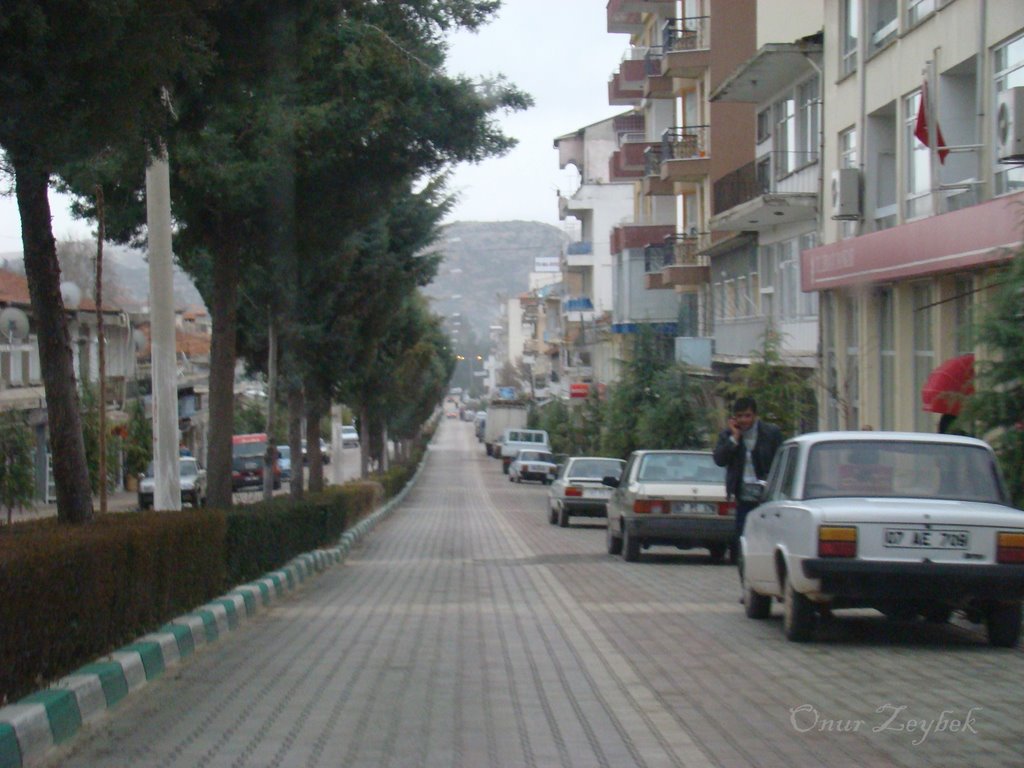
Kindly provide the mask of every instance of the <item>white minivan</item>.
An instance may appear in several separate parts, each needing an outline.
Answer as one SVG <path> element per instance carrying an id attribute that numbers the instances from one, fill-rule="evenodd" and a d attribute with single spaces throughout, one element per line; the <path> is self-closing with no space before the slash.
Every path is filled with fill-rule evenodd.
<path id="1" fill-rule="evenodd" d="M 549 437 L 546 430 L 538 430 L 518 428 L 508 428 L 503 432 L 500 444 L 501 457 L 503 472 L 507 474 L 511 463 L 522 448 L 551 452 Z"/>

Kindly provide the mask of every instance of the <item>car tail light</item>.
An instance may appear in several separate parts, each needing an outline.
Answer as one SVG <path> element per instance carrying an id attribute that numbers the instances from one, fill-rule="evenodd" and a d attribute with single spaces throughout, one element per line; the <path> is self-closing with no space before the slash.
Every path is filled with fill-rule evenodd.
<path id="1" fill-rule="evenodd" d="M 564 495 L 567 497 L 583 497 L 583 489 L 578 486 L 567 486 Z"/>
<path id="2" fill-rule="evenodd" d="M 853 526 L 820 526 L 819 531 L 818 553 L 819 557 L 856 557 L 857 551 L 857 529 Z"/>
<path id="3" fill-rule="evenodd" d="M 635 514 L 662 514 L 669 511 L 669 502 L 663 499 L 638 499 L 634 501 L 633 510 Z"/>
<path id="4" fill-rule="evenodd" d="M 996 560 L 997 563 L 1024 563 L 1024 533 L 1020 532 L 1012 532 L 1002 531 L 997 533 Z"/>
<path id="5" fill-rule="evenodd" d="M 719 502 L 717 506 L 717 512 L 719 516 L 726 516 L 734 513 L 736 505 L 734 501 L 726 501 L 724 502 Z"/>

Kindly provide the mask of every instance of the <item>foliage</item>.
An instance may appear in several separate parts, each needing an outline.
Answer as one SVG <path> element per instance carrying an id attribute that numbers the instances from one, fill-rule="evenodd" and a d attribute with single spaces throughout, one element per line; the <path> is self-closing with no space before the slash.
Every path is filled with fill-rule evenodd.
<path id="1" fill-rule="evenodd" d="M 610 388 L 602 427 L 601 450 L 603 455 L 626 458 L 633 450 L 646 447 L 646 437 L 639 430 L 640 414 L 655 403 L 658 395 L 657 384 L 658 375 L 669 367 L 669 362 L 660 351 L 653 330 L 642 325 L 633 338 L 631 358 L 625 362 L 621 379 Z"/>
<path id="2" fill-rule="evenodd" d="M 687 366 L 679 363 L 659 372 L 655 378 L 653 399 L 646 403 L 637 420 L 637 433 L 643 437 L 643 447 L 650 449 L 695 449 L 705 447 L 709 444 L 709 435 L 714 427 L 711 418 L 713 412 L 710 395 L 692 375 Z"/>
<path id="3" fill-rule="evenodd" d="M 135 476 L 145 471 L 152 458 L 153 448 L 153 438 L 151 421 L 147 418 L 141 399 L 136 399 L 130 407 L 126 438 L 124 444 L 124 472 L 126 477 Z"/>
<path id="4" fill-rule="evenodd" d="M 34 493 L 34 471 L 32 435 L 23 416 L 14 411 L 5 411 L 0 414 L 0 502 L 7 511 L 7 523 L 11 523 L 13 509 L 31 503 Z"/>
<path id="5" fill-rule="evenodd" d="M 263 433 L 266 428 L 266 410 L 259 402 L 243 398 L 236 403 L 233 421 L 233 434 L 242 434 Z"/>
<path id="6" fill-rule="evenodd" d="M 555 398 L 538 408 L 530 408 L 527 427 L 547 430 L 551 447 L 553 453 L 572 455 L 576 453 L 572 432 L 572 415 L 571 410 L 566 403 Z"/>
<path id="7" fill-rule="evenodd" d="M 1019 253 L 999 274 L 989 299 L 980 312 L 972 330 L 974 338 L 984 352 L 975 361 L 975 393 L 966 400 L 958 422 L 970 426 L 973 433 L 985 437 L 996 452 L 1014 504 L 1024 509 L 1024 412 L 1024 303 L 1024 253 Z"/>
<path id="8" fill-rule="evenodd" d="M 779 426 L 784 436 L 788 437 L 804 431 L 813 418 L 815 406 L 813 390 L 806 376 L 795 368 L 785 364 L 781 354 L 782 335 L 770 325 L 762 336 L 762 345 L 750 365 L 736 370 L 727 382 L 721 385 L 720 392 L 730 402 L 742 397 L 754 397 L 757 403 L 759 417 L 765 421 Z"/>
<path id="9" fill-rule="evenodd" d="M 96 495 L 99 491 L 99 410 L 98 391 L 93 387 L 83 383 L 81 390 L 82 416 L 82 426 L 91 492 Z M 106 450 L 106 483 L 108 491 L 116 487 L 119 479 L 119 462 L 122 439 L 111 429 L 108 421 L 105 444 Z"/>

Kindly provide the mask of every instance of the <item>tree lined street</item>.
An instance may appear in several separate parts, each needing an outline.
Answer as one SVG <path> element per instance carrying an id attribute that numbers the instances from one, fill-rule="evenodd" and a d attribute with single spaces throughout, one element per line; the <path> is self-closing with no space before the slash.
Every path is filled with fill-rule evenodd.
<path id="1" fill-rule="evenodd" d="M 889 622 L 873 611 L 840 616 L 809 646 L 787 643 L 779 630 L 780 606 L 767 623 L 747 620 L 736 600 L 739 590 L 735 568 L 711 564 L 705 553 L 655 549 L 634 565 L 606 555 L 601 521 L 561 529 L 547 523 L 545 485 L 509 483 L 495 460 L 486 457 L 467 422 L 444 420 L 417 485 L 396 511 L 340 566 L 327 571 L 217 645 L 212 646 L 137 693 L 49 761 L 52 766 L 616 766 L 1003 766 L 1017 764 L 1024 733 L 1019 694 L 1024 652 L 990 650 L 981 634 L 957 625 Z"/>

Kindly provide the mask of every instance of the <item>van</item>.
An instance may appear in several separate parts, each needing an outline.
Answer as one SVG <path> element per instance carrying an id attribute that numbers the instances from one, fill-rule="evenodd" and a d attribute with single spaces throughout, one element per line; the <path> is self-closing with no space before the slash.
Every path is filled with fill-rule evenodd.
<path id="1" fill-rule="evenodd" d="M 503 472 L 507 475 L 509 466 L 519 451 L 525 448 L 551 452 L 549 437 L 546 430 L 536 430 L 517 428 L 508 428 L 502 433 L 500 455 L 502 462 Z"/>

